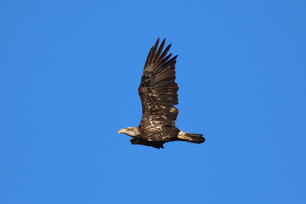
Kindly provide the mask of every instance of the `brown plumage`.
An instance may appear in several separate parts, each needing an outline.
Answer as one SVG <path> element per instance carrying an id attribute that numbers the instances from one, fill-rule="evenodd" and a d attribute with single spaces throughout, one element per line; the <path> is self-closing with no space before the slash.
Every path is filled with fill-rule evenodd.
<path id="1" fill-rule="evenodd" d="M 171 44 L 166 47 L 164 51 L 163 50 L 165 43 L 165 38 L 159 47 L 159 37 L 154 46 L 151 48 L 144 66 L 142 77 L 138 91 L 142 102 L 142 119 L 138 127 L 130 127 L 119 130 L 119 133 L 124 133 L 132 137 L 131 142 L 133 144 L 138 144 L 150 146 L 157 148 L 163 148 L 164 143 L 172 141 L 186 141 L 194 143 L 203 143 L 205 139 L 202 134 L 185 133 L 181 131 L 176 127 L 175 123 L 179 110 L 173 106 L 178 104 L 178 87 L 175 81 L 175 67 L 177 55 L 171 58 L 172 54 L 168 54 Z"/>

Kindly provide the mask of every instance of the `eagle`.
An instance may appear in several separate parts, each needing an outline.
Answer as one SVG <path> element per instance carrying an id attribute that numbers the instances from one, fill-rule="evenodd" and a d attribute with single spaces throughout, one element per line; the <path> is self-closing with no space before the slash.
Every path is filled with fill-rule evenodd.
<path id="1" fill-rule="evenodd" d="M 160 39 L 158 38 L 154 46 L 150 50 L 145 63 L 138 91 L 142 105 L 142 118 L 138 127 L 127 127 L 119 130 L 118 133 L 123 133 L 133 138 L 129 141 L 133 144 L 150 146 L 158 149 L 163 147 L 163 143 L 174 141 L 184 141 L 194 143 L 202 143 L 206 141 L 202 134 L 189 133 L 181 131 L 177 128 L 175 123 L 179 110 L 174 106 L 178 104 L 178 96 L 177 92 L 179 88 L 176 82 L 175 69 L 177 55 L 171 58 L 172 53 L 168 54 L 171 44 L 170 44 L 164 49 L 166 39 L 165 38 L 159 46 Z"/>

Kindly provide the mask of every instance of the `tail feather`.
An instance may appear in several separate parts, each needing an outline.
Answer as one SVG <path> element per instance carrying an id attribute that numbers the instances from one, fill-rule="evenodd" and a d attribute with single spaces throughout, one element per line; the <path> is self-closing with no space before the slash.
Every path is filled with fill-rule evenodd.
<path id="1" fill-rule="evenodd" d="M 203 134 L 187 133 L 180 131 L 178 135 L 179 140 L 184 141 L 185 141 L 193 143 L 201 143 L 205 142 L 205 137 L 204 139 Z"/>

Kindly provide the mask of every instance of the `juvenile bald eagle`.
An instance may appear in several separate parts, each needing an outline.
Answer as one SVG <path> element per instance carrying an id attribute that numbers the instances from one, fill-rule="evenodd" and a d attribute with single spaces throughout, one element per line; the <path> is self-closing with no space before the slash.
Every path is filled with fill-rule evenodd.
<path id="1" fill-rule="evenodd" d="M 203 143 L 205 139 L 202 134 L 198 134 L 188 133 L 181 131 L 176 127 L 175 123 L 179 110 L 173 106 L 178 104 L 178 87 L 175 81 L 175 67 L 177 55 L 171 58 L 172 53 L 168 55 L 167 54 L 171 46 L 171 44 L 166 47 L 164 51 L 163 50 L 165 43 L 165 38 L 159 47 L 159 37 L 155 44 L 150 50 L 145 63 L 140 84 L 138 91 L 142 102 L 142 119 L 138 127 L 129 127 L 121 129 L 117 132 L 126 134 L 132 137 L 131 142 L 132 144 L 136 144 L 150 146 L 157 148 L 163 148 L 164 143 L 172 141 L 185 141 L 193 143 Z"/>

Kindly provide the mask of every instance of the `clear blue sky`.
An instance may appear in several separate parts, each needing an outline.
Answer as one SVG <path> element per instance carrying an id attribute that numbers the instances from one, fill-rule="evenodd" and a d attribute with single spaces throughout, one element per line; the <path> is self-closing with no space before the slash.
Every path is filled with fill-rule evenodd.
<path id="1" fill-rule="evenodd" d="M 305 1 L 227 0 L 205 1 L 58 1 L 12 1 L 0 2 L 0 199 L 0 203 L 6 204 L 105 203 L 191 203 L 230 204 L 287 203 L 306 204 L 306 5 Z M 180 86 L 177 127 L 185 131 L 205 134 L 207 141 L 201 145 L 179 142 L 165 144 L 165 149 L 159 150 L 150 147 L 130 145 L 129 136 L 117 134 L 118 129 L 128 126 L 137 126 L 141 118 L 141 103 L 137 92 L 142 70 L 148 51 L 158 37 L 165 38 L 172 44 L 171 52 L 179 55 L 177 65 L 177 82 Z"/>

